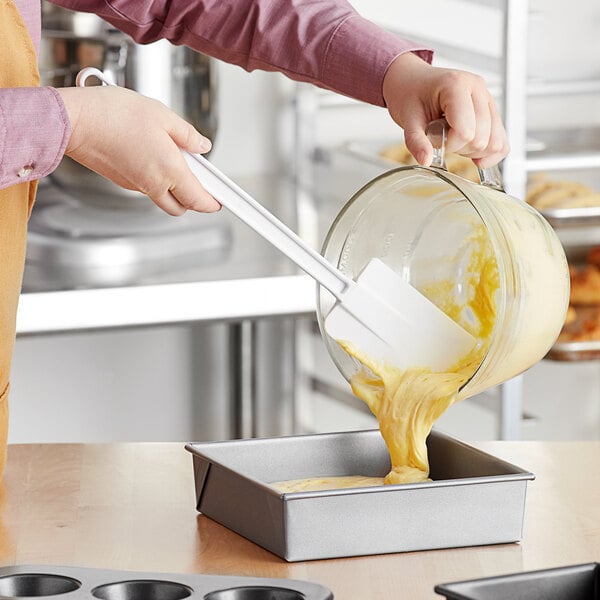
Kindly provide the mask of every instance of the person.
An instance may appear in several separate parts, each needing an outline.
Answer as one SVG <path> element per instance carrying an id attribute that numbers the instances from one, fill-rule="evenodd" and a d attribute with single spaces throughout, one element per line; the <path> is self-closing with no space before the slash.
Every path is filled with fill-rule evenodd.
<path id="1" fill-rule="evenodd" d="M 497 164 L 508 152 L 506 134 L 494 101 L 481 77 L 468 72 L 432 66 L 432 50 L 398 37 L 360 16 L 346 0 L 51 0 L 55 4 L 73 10 L 95 13 L 140 43 L 149 43 L 163 38 L 249 70 L 279 71 L 296 81 L 308 82 L 386 109 L 404 132 L 406 145 L 421 165 L 429 165 L 434 152 L 425 135 L 425 126 L 443 114 L 450 125 L 447 149 L 471 158 L 483 168 Z M 179 148 L 200 154 L 209 151 L 212 142 L 164 105 L 127 89 L 116 87 L 61 88 L 39 87 L 37 57 L 40 41 L 40 0 L 6 0 L 0 4 L 0 455 L 4 455 L 7 437 L 9 373 L 15 334 L 15 318 L 24 262 L 27 220 L 34 202 L 37 180 L 54 171 L 64 154 L 124 187 L 142 192 L 170 215 L 178 216 L 189 210 L 212 212 L 220 209 L 218 201 L 205 191 L 185 163 Z"/>

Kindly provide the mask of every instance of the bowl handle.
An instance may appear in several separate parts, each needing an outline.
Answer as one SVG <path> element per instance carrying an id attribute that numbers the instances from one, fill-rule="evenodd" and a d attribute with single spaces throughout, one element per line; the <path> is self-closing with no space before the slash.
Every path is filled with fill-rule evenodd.
<path id="1" fill-rule="evenodd" d="M 433 147 L 433 157 L 431 165 L 435 167 L 447 170 L 445 162 L 446 140 L 449 126 L 445 118 L 440 118 L 429 123 L 426 130 L 426 134 Z M 499 191 L 504 192 L 504 188 L 501 173 L 498 165 L 484 169 L 477 167 L 481 184 L 487 187 L 490 187 Z"/>
<path id="2" fill-rule="evenodd" d="M 493 166 L 485 169 L 477 168 L 481 184 L 488 187 L 495 189 L 499 191 L 504 192 L 504 187 L 501 173 L 498 165 Z"/>

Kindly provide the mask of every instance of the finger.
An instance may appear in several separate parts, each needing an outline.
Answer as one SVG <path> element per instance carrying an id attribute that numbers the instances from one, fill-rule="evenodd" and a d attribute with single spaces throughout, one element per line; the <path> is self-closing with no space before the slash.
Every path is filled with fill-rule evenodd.
<path id="1" fill-rule="evenodd" d="M 492 99 L 490 102 L 491 126 L 490 139 L 485 155 L 480 158 L 474 159 L 475 163 L 481 168 L 488 168 L 497 164 L 508 154 L 509 148 L 506 131 L 496 106 Z"/>
<path id="2" fill-rule="evenodd" d="M 204 213 L 209 213 L 218 212 L 221 208 L 221 204 L 210 194 L 206 191 L 190 171 L 190 177 L 185 176 L 179 179 L 169 190 L 172 196 L 186 209 Z"/>
<path id="3" fill-rule="evenodd" d="M 444 115 L 450 127 L 448 134 L 447 147 L 447 152 L 458 152 L 473 140 L 475 136 L 477 125 L 475 110 L 471 94 L 470 88 L 465 87 L 453 90 L 451 98 L 442 104 Z"/>
<path id="4" fill-rule="evenodd" d="M 473 138 L 466 147 L 468 152 L 464 155 L 469 155 L 473 158 L 480 158 L 486 155 L 489 151 L 492 122 L 492 117 L 490 113 L 490 106 L 489 99 L 487 95 L 482 96 L 478 94 L 472 94 L 472 101 L 475 117 L 475 132 Z"/>
<path id="5" fill-rule="evenodd" d="M 169 187 L 169 192 L 176 200 L 181 205 L 187 209 L 207 213 L 220 211 L 221 205 L 211 194 L 207 192 L 198 179 L 189 168 L 180 153 L 177 157 L 177 167 L 173 169 L 173 178 L 174 183 Z"/>
<path id="6" fill-rule="evenodd" d="M 491 148 L 491 144 L 492 126 L 493 120 L 491 112 L 491 98 L 482 97 L 479 95 L 473 94 L 472 101 L 476 122 L 476 129 L 473 138 L 464 146 L 454 151 L 459 154 L 474 159 L 482 158 L 493 152 Z"/>
<path id="7" fill-rule="evenodd" d="M 174 196 L 167 190 L 163 192 L 150 195 L 150 197 L 155 204 L 168 214 L 172 216 L 182 216 L 187 210 L 184 206 L 180 204 Z"/>

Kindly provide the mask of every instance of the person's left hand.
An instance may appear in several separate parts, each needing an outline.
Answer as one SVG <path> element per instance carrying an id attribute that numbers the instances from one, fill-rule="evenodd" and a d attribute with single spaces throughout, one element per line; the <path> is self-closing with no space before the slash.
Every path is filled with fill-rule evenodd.
<path id="1" fill-rule="evenodd" d="M 390 114 L 396 123 L 403 128 L 406 145 L 419 164 L 426 166 L 430 165 L 433 155 L 433 149 L 425 133 L 427 125 L 432 121 L 444 116 L 450 127 L 447 140 L 447 151 L 457 153 L 470 158 L 481 168 L 487 168 L 497 164 L 505 157 L 509 150 L 506 133 L 495 103 L 483 79 L 479 76 L 466 71 L 433 67 L 411 52 L 399 56 L 393 61 L 386 74 L 383 84 L 383 96 Z"/>

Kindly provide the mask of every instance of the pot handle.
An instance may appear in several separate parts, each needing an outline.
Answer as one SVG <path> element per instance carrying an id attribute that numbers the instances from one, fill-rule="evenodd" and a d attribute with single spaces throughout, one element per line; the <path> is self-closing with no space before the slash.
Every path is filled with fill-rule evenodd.
<path id="1" fill-rule="evenodd" d="M 432 162 L 432 166 L 446 170 L 445 157 L 447 133 L 449 126 L 445 118 L 440 118 L 429 123 L 426 130 L 426 134 L 433 147 L 434 152 Z M 498 165 L 493 166 L 485 169 L 477 168 L 481 184 L 499 191 L 505 192 L 500 171 Z"/>

